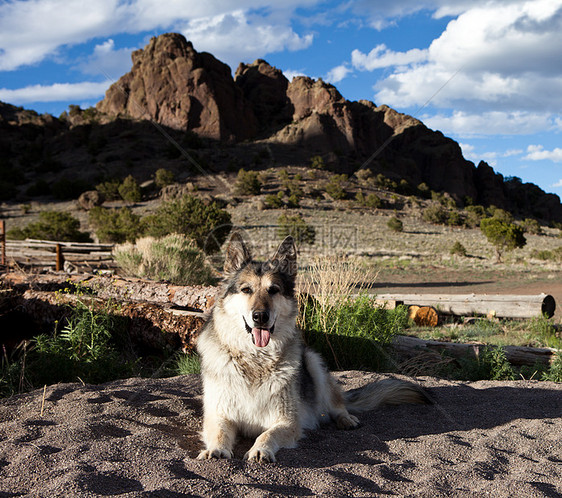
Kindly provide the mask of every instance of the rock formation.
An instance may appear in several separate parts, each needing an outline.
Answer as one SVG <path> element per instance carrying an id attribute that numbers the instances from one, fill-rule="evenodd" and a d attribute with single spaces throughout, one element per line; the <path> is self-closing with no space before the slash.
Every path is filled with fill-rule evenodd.
<path id="1" fill-rule="evenodd" d="M 230 68 L 210 54 L 196 52 L 191 44 L 182 35 L 173 33 L 154 37 L 144 49 L 132 53 L 133 68 L 109 88 L 104 99 L 96 105 L 98 110 L 107 114 L 142 119 L 153 119 L 158 123 L 174 129 L 191 130 L 201 136 L 221 140 L 242 140 L 254 136 L 256 132 L 256 121 L 252 111 L 245 103 L 241 90 L 234 83 Z"/>

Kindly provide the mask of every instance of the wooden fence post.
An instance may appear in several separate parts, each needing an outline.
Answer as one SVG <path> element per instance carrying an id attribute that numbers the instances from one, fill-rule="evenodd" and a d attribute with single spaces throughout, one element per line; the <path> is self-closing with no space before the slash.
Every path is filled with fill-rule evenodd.
<path id="1" fill-rule="evenodd" d="M 56 244 L 56 271 L 58 272 L 63 270 L 64 268 L 64 256 L 62 250 L 61 244 Z"/>
<path id="2" fill-rule="evenodd" d="M 0 220 L 0 237 L 1 255 L 0 265 L 5 266 L 6 264 L 6 247 L 5 226 L 5 222 L 4 220 Z"/>

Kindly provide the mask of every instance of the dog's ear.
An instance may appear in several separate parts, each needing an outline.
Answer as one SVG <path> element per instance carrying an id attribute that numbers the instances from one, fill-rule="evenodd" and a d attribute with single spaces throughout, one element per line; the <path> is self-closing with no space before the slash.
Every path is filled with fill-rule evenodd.
<path id="1" fill-rule="evenodd" d="M 251 253 L 239 232 L 234 232 L 231 236 L 227 247 L 224 268 L 224 273 L 231 273 L 241 269 L 243 265 L 252 259 Z"/>
<path id="2" fill-rule="evenodd" d="M 296 278 L 297 269 L 297 265 L 296 261 L 297 253 L 294 240 L 292 236 L 287 236 L 280 245 L 275 254 L 270 260 L 279 266 L 279 271 L 285 272 L 293 278 Z"/>

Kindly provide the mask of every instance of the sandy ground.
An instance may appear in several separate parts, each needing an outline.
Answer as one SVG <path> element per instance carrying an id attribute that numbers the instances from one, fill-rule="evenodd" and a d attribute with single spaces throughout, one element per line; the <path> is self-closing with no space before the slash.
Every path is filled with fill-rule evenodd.
<path id="1" fill-rule="evenodd" d="M 434 400 L 434 405 L 386 407 L 361 416 L 362 426 L 353 432 L 338 431 L 331 423 L 306 435 L 297 448 L 280 450 L 277 464 L 249 464 L 240 459 L 251 442 L 240 441 L 232 461 L 199 461 L 194 459 L 200 448 L 201 392 L 199 376 L 184 376 L 166 379 L 130 379 L 101 385 L 63 384 L 47 387 L 41 416 L 43 389 L 0 401 L 0 496 L 248 496 L 376 496 L 385 494 L 405 496 L 559 496 L 562 492 L 562 384 L 529 381 L 464 383 L 428 378 L 417 379 Z M 337 374 L 346 388 L 356 387 L 382 376 L 354 371 Z"/>

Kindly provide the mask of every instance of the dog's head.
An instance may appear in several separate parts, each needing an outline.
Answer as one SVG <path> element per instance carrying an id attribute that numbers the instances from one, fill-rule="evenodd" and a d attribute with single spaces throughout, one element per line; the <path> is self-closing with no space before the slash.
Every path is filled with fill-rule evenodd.
<path id="1" fill-rule="evenodd" d="M 272 338 L 283 340 L 289 333 L 293 333 L 296 314 L 296 306 L 294 296 L 296 273 L 296 250 L 293 238 L 289 236 L 281 244 L 273 256 L 265 262 L 254 261 L 250 251 L 239 233 L 235 232 L 231 237 L 227 249 L 224 269 L 225 277 L 224 281 L 223 308 L 230 319 L 239 323 L 232 323 L 233 330 L 243 330 L 247 333 L 243 340 L 251 339 L 257 348 L 266 348 Z"/>

